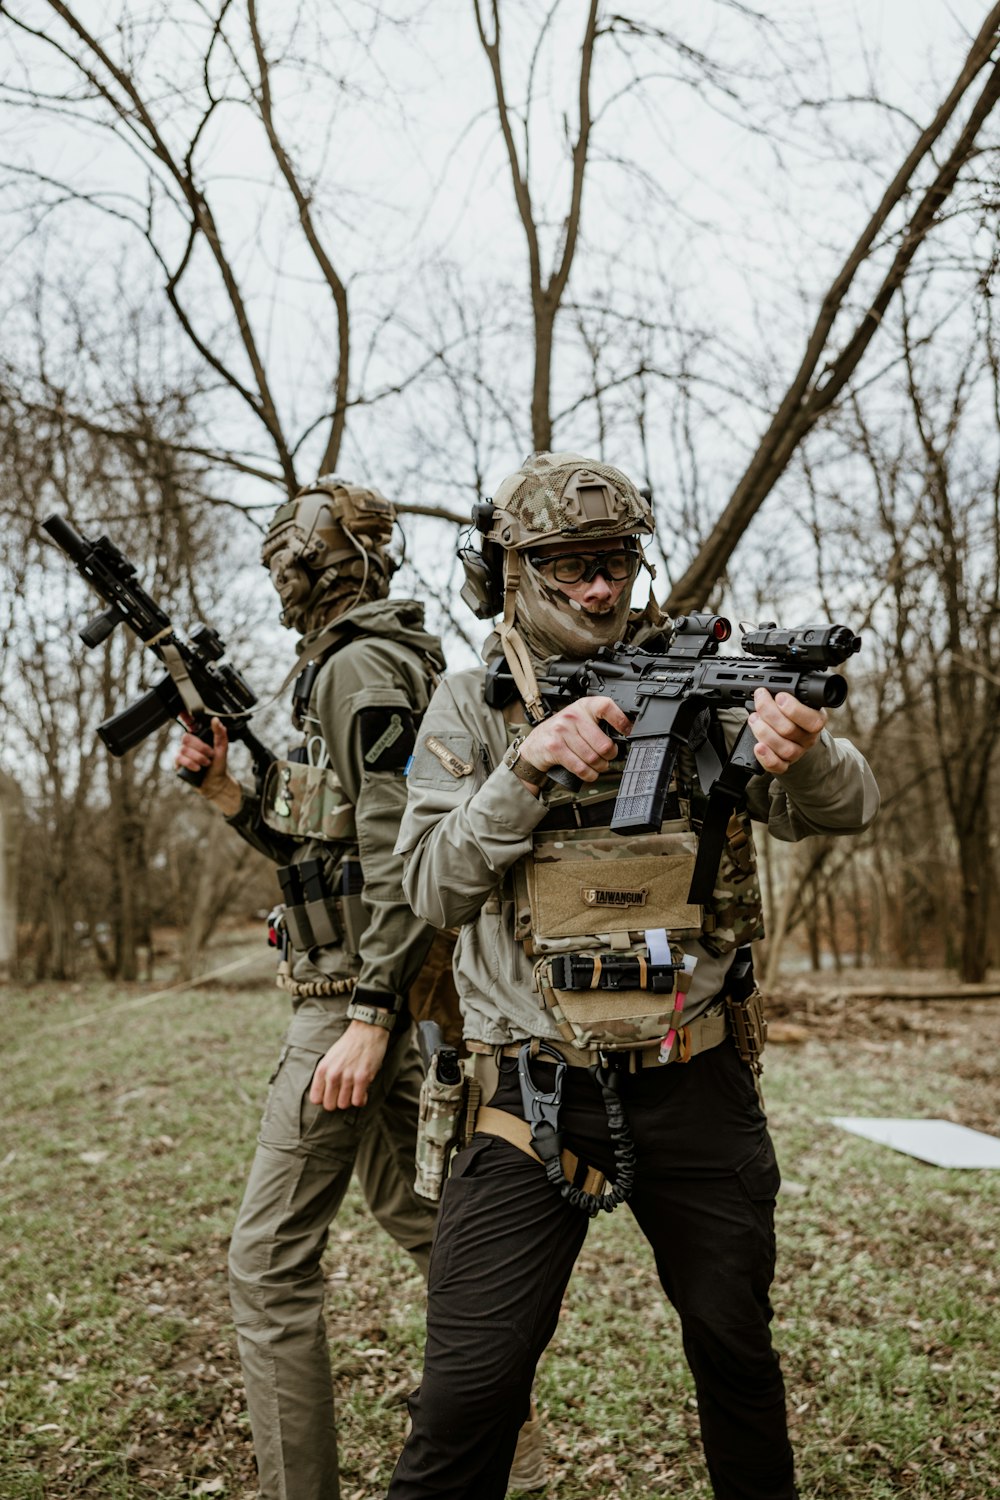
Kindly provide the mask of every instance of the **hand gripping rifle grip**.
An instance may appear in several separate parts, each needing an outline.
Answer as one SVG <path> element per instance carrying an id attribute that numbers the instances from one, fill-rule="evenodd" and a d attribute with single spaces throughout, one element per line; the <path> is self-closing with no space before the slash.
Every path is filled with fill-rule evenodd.
<path id="1" fill-rule="evenodd" d="M 558 764 L 549 768 L 547 773 L 550 779 L 571 793 L 576 793 L 582 785 L 581 779 L 564 767 Z"/>
<path id="2" fill-rule="evenodd" d="M 199 715 L 194 717 L 190 731 L 210 747 L 214 747 L 214 736 L 210 723 L 204 716 Z M 179 779 L 195 787 L 201 786 L 210 768 L 206 766 L 197 771 L 181 768 L 176 773 Z"/>
<path id="3" fill-rule="evenodd" d="M 566 768 L 558 764 L 549 768 L 547 773 L 550 779 L 565 789 L 574 794 L 579 790 L 583 783 L 580 778 Z M 622 754 L 623 748 L 627 751 L 629 741 L 620 736 L 605 720 L 599 720 L 600 727 L 616 744 L 616 757 Z"/>

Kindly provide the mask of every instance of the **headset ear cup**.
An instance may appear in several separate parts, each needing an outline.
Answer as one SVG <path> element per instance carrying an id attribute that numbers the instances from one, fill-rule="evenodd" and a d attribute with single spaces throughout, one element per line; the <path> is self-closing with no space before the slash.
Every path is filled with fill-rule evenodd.
<path id="1" fill-rule="evenodd" d="M 473 505 L 472 512 L 473 523 L 477 531 L 484 535 L 488 534 L 493 524 L 496 514 L 494 505 L 492 500 L 478 501 Z"/>
<path id="2" fill-rule="evenodd" d="M 458 556 L 467 579 L 459 596 L 472 611 L 479 620 L 493 619 L 502 610 L 502 581 L 499 574 L 495 544 L 484 543 L 481 552 L 470 546 L 459 549 Z"/>

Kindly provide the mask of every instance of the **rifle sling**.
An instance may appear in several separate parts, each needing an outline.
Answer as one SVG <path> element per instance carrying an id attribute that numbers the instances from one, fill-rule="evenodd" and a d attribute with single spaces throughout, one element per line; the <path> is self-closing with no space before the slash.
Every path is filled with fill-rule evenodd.
<path id="1" fill-rule="evenodd" d="M 710 791 L 705 817 L 699 837 L 697 854 L 687 901 L 693 905 L 704 905 L 711 900 L 731 814 L 742 804 L 747 785 L 754 774 L 752 770 L 733 766 L 730 761 L 726 766 Z"/>
<path id="2" fill-rule="evenodd" d="M 163 642 L 156 648 L 180 696 L 186 711 L 192 716 L 207 715 L 208 711 L 188 671 L 178 647 L 172 642 Z"/>
<path id="3" fill-rule="evenodd" d="M 694 758 L 702 791 L 709 795 L 723 773 L 722 761 L 707 735 L 694 749 Z"/>

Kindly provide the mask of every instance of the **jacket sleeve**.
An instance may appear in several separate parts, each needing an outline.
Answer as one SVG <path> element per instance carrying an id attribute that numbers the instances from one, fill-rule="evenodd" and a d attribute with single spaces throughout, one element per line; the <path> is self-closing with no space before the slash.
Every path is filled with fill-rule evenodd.
<path id="1" fill-rule="evenodd" d="M 824 729 L 814 747 L 780 777 L 766 772 L 752 778 L 747 789 L 747 802 L 752 818 L 766 824 L 769 832 L 780 840 L 794 842 L 812 835 L 857 834 L 874 822 L 881 803 L 877 784 L 867 761 L 850 740 L 833 737 Z M 721 716 L 730 746 L 745 720 L 745 714 L 726 711 Z"/>
<path id="2" fill-rule="evenodd" d="M 264 824 L 260 816 L 261 804 L 259 795 L 242 786 L 242 803 L 237 812 L 226 819 L 227 824 L 252 847 L 279 865 L 286 865 L 291 862 L 300 841 L 271 829 Z"/>
<path id="3" fill-rule="evenodd" d="M 502 876 L 519 858 L 530 852 L 533 830 L 545 815 L 548 808 L 501 762 L 502 748 L 488 715 L 496 712 L 471 699 L 462 707 L 449 680 L 436 691 L 425 717 L 408 781 L 409 795 L 397 845 L 405 864 L 404 890 L 415 912 L 436 926 L 449 928 L 472 920 L 489 897 L 496 892 Z M 427 745 L 430 739 L 456 757 L 451 768 Z"/>
<path id="4" fill-rule="evenodd" d="M 360 641 L 337 653 L 324 668 L 317 683 L 315 706 L 334 771 L 354 808 L 363 881 L 362 899 L 369 919 L 361 941 L 358 987 L 389 996 L 404 995 L 419 972 L 433 936 L 433 929 L 412 913 L 402 888 L 403 863 L 394 848 L 406 801 L 405 761 L 414 744 L 415 693 L 405 688 L 406 673 L 400 671 L 401 647 L 392 666 L 384 645 Z M 385 751 L 372 756 L 372 743 L 365 747 L 364 734 L 377 743 L 379 735 L 371 726 L 387 725 L 395 733 L 394 714 L 402 728 Z"/>

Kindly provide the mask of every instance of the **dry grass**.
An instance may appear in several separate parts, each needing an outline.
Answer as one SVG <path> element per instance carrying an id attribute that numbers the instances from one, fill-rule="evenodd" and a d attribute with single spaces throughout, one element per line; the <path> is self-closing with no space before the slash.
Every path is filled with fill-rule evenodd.
<path id="1" fill-rule="evenodd" d="M 0 1157 L 4 1248 L 1 1493 L 5 1500 L 254 1495 L 254 1470 L 225 1298 L 225 1244 L 248 1164 L 259 1104 L 283 1025 L 283 1003 L 266 987 L 176 991 L 147 1008 L 130 1004 L 140 993 L 96 984 L 1 991 L 7 1127 Z M 1000 1333 L 997 1238 L 1000 1174 L 938 1170 L 838 1132 L 826 1118 L 841 1113 L 936 1115 L 995 1130 L 1000 1102 L 1000 1001 L 906 1007 L 858 1004 L 784 1011 L 809 1040 L 771 1049 L 766 1076 L 768 1104 L 787 1185 L 779 1203 L 781 1257 L 775 1301 L 804 1496 L 978 1500 L 1000 1493 Z M 594 1226 L 568 1294 L 560 1328 L 538 1379 L 553 1475 L 551 1498 L 656 1496 L 708 1500 L 694 1410 L 672 1314 L 657 1289 L 650 1256 L 626 1212 Z M 340 1410 L 345 1500 L 383 1495 L 405 1422 L 402 1399 L 419 1374 L 422 1299 L 419 1279 L 351 1197 L 328 1252 L 330 1328 Z"/>

